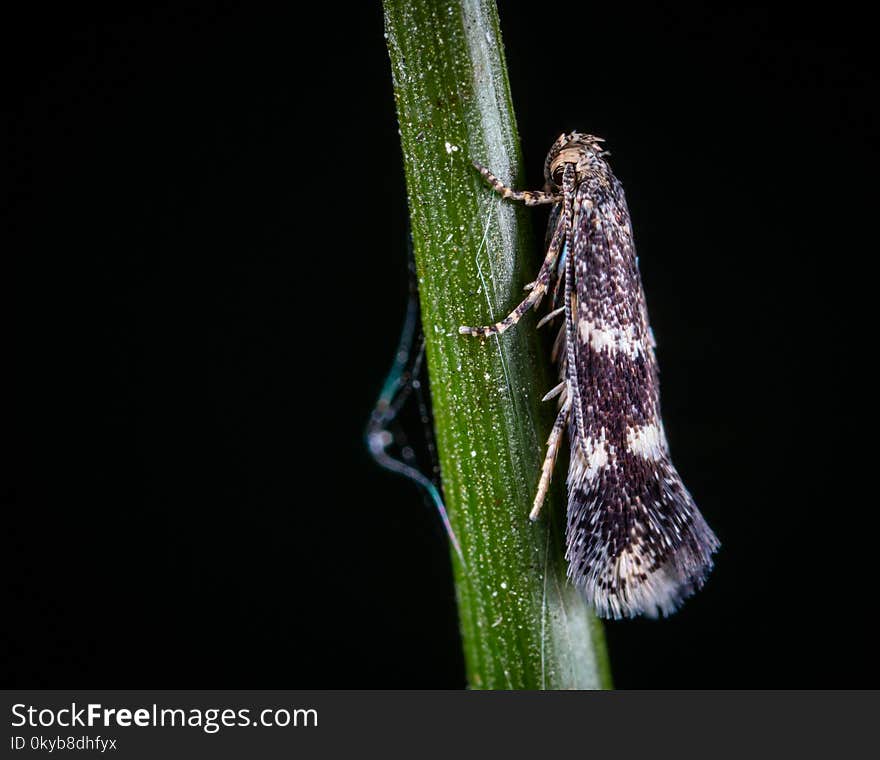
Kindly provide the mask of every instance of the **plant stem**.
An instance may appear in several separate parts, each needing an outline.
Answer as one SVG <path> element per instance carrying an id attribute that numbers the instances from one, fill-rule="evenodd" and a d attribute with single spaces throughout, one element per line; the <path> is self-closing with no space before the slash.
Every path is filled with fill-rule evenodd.
<path id="1" fill-rule="evenodd" d="M 452 554 L 468 681 L 473 689 L 585 689 L 611 687 L 602 629 L 566 576 L 563 552 L 564 512 L 563 488 L 565 461 L 561 461 L 541 521 L 532 524 L 528 518 L 554 411 L 553 405 L 539 400 L 552 385 L 548 350 L 536 334 L 534 314 L 526 316 L 515 329 L 485 342 L 458 334 L 458 326 L 494 323 L 522 300 L 524 284 L 534 275 L 537 250 L 532 244 L 527 212 L 502 199 L 485 186 L 470 162 L 477 159 L 506 181 L 521 182 L 521 157 L 494 0 L 384 0 L 385 22 L 402 143 L 442 479 L 451 524 L 461 544 L 465 564 Z"/>

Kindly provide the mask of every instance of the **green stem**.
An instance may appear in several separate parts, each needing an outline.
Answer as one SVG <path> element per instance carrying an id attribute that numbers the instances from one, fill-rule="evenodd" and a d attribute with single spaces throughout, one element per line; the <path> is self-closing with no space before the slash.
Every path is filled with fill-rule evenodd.
<path id="1" fill-rule="evenodd" d="M 489 324 L 503 316 L 521 300 L 524 285 L 535 273 L 537 249 L 532 244 L 527 212 L 490 191 L 470 164 L 472 158 L 488 166 L 505 181 L 521 182 L 521 157 L 494 0 L 384 0 L 385 22 L 401 135 L 442 478 L 451 524 L 463 548 L 464 564 L 452 555 L 468 679 L 470 687 L 488 689 L 582 689 L 611 687 L 601 627 L 566 577 L 562 545 L 564 528 L 564 457 L 538 524 L 528 519 L 555 407 L 539 401 L 552 384 L 547 347 L 536 336 L 534 315 L 527 315 L 515 329 L 485 342 L 458 334 L 459 325 Z"/>

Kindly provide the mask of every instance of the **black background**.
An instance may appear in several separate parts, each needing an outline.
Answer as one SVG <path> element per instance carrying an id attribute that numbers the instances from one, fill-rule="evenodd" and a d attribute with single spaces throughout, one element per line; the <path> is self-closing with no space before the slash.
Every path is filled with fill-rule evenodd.
<path id="1" fill-rule="evenodd" d="M 103 10 L 34 11 L 3 18 L 4 201 L 3 344 L 15 390 L 3 394 L 3 527 L 9 599 L 4 606 L 4 687 L 461 688 L 464 680 L 446 546 L 436 517 L 411 485 L 375 468 L 362 449 L 362 429 L 392 357 L 405 304 L 406 208 L 401 159 L 379 3 L 330 4 L 269 14 L 240 4 L 172 4 L 139 13 L 122 4 Z M 629 200 L 659 353 L 666 426 L 676 463 L 723 546 L 708 587 L 668 622 L 621 622 L 606 626 L 615 680 L 619 687 L 854 687 L 876 685 L 876 512 L 874 416 L 877 82 L 867 21 L 840 4 L 818 17 L 806 11 L 714 10 L 669 4 L 650 11 L 507 2 L 500 18 L 530 186 L 540 186 L 544 154 L 559 131 L 578 129 L 606 136 Z"/>

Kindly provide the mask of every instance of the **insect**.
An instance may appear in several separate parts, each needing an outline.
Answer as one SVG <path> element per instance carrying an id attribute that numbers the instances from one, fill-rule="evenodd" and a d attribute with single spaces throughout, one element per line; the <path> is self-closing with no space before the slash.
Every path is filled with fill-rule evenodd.
<path id="1" fill-rule="evenodd" d="M 719 542 L 703 518 L 672 463 L 660 415 L 658 369 L 635 250 L 629 212 L 622 187 L 607 162 L 602 138 L 575 132 L 557 138 L 544 162 L 545 186 L 542 191 L 514 191 L 481 165 L 473 165 L 500 196 L 530 205 L 552 204 L 546 256 L 526 298 L 504 320 L 489 326 L 459 328 L 462 334 L 483 337 L 501 334 L 550 293 L 553 307 L 537 326 L 562 319 L 552 356 L 559 364 L 561 382 L 543 398 L 558 398 L 559 412 L 548 440 L 548 447 L 530 517 L 537 520 L 549 486 L 563 435 L 567 428 L 570 450 L 566 539 L 568 574 L 601 618 L 669 615 L 705 582 Z"/>

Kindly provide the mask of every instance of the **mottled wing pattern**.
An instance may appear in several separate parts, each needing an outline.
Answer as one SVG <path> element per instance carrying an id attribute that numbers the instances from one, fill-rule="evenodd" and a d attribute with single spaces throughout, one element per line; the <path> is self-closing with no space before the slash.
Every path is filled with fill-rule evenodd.
<path id="1" fill-rule="evenodd" d="M 569 426 L 572 455 L 568 480 L 569 492 L 567 551 L 570 578 L 584 591 L 600 617 L 669 614 L 702 583 L 712 566 L 711 555 L 719 546 L 671 463 L 660 416 L 657 366 L 626 201 L 620 184 L 610 171 L 579 183 L 574 200 L 571 249 L 574 281 L 570 286 L 569 330 L 574 344 L 566 353 L 574 366 L 566 368 L 573 405 Z"/>
<path id="2" fill-rule="evenodd" d="M 674 612 L 683 600 L 704 584 L 719 542 L 705 522 L 671 462 L 660 416 L 658 371 L 627 206 L 622 187 L 608 165 L 600 137 L 574 132 L 560 135 L 545 159 L 545 186 L 543 191 L 515 191 L 478 163 L 474 166 L 501 196 L 531 205 L 552 204 L 544 262 L 526 297 L 506 318 L 491 326 L 460 326 L 459 333 L 483 338 L 498 335 L 514 325 L 549 292 L 553 308 L 537 325 L 547 324 L 564 311 L 566 317 L 551 354 L 560 364 L 561 383 L 544 397 L 559 398 L 559 412 L 551 432 L 530 518 L 537 519 L 548 490 L 563 432 L 567 424 L 572 452 L 567 485 L 569 494 L 566 539 L 569 577 L 584 593 L 600 617 L 655 616 Z"/>

